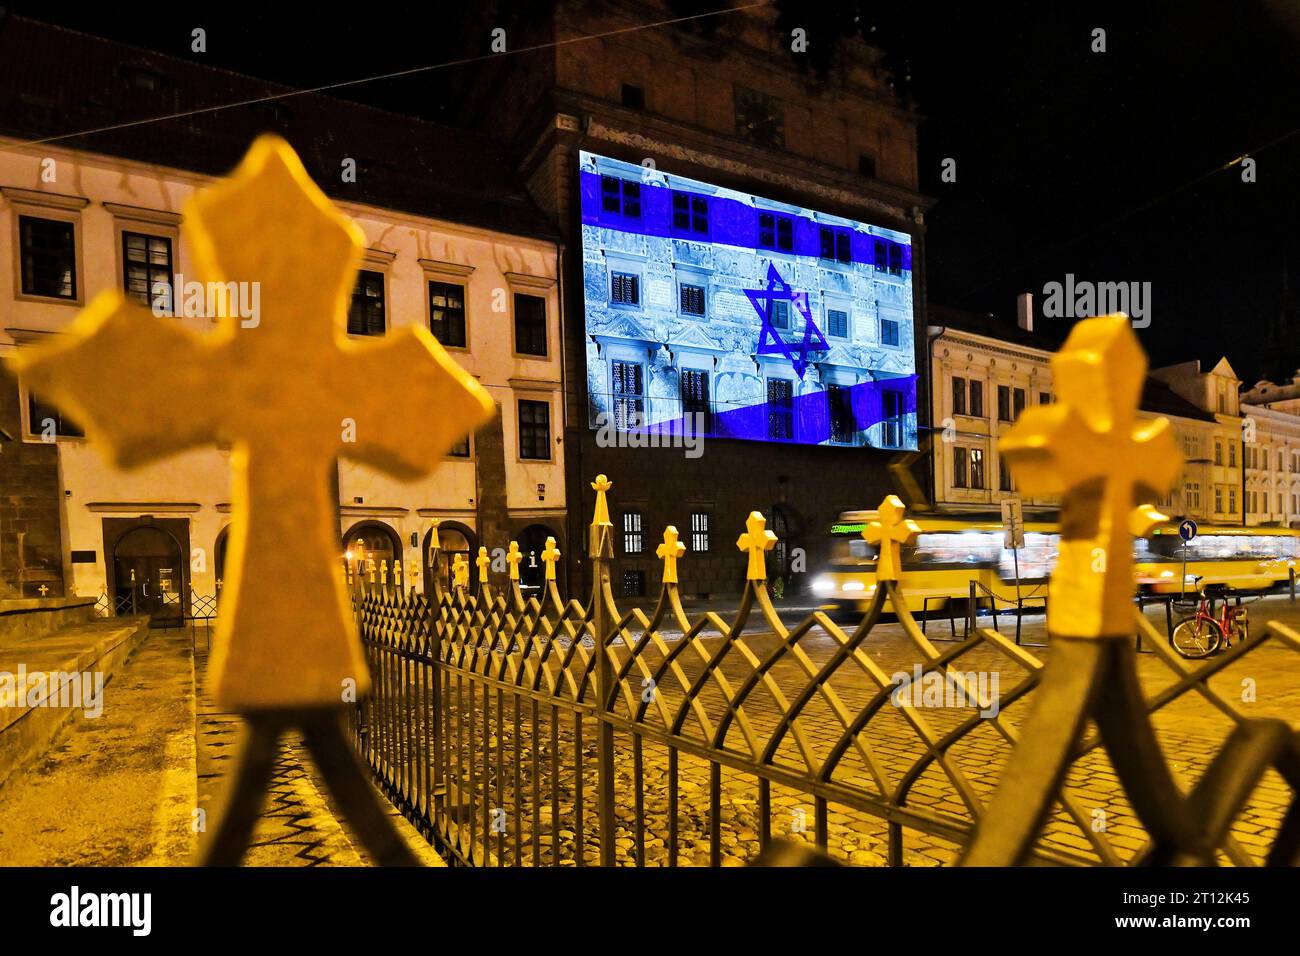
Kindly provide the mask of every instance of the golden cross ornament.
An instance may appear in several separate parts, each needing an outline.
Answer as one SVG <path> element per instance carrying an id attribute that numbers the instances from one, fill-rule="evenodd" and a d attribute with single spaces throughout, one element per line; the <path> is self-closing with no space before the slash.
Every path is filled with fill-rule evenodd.
<path id="1" fill-rule="evenodd" d="M 772 550 L 777 540 L 775 533 L 766 529 L 766 518 L 760 511 L 752 511 L 746 521 L 746 532 L 740 535 L 737 541 L 737 546 L 740 551 L 748 553 L 747 581 L 766 581 L 765 552 Z"/>
<path id="2" fill-rule="evenodd" d="M 552 536 L 548 536 L 541 556 L 545 567 L 544 580 L 550 582 L 556 581 L 556 564 L 562 553 L 556 548 L 556 539 Z"/>
<path id="3" fill-rule="evenodd" d="M 679 541 L 679 534 L 675 526 L 670 525 L 665 528 L 662 543 L 656 547 L 656 555 L 664 561 L 664 567 L 662 581 L 666 584 L 678 584 L 677 565 L 677 560 L 683 556 L 687 548 Z"/>
<path id="4" fill-rule="evenodd" d="M 862 536 L 868 543 L 880 545 L 876 569 L 877 582 L 898 581 L 901 570 L 901 545 L 913 543 L 922 530 L 914 520 L 904 518 L 906 507 L 897 495 L 889 495 L 882 502 L 877 510 L 877 519 L 869 523 L 862 532 Z"/>
<path id="5" fill-rule="evenodd" d="M 439 533 L 440 520 L 435 517 L 430 519 L 429 544 L 430 553 L 437 549 L 441 548 Z"/>
<path id="6" fill-rule="evenodd" d="M 1116 315 L 1079 321 L 1052 363 L 1058 402 L 1028 408 L 998 445 L 1025 494 L 1062 496 L 1060 554 L 1049 584 L 1048 629 L 1054 635 L 1084 637 L 1129 634 L 1133 626 L 1131 602 L 1134 590 L 1131 530 L 1139 500 L 1161 496 L 1172 486 L 1183 464 L 1167 418 L 1138 422 L 1136 414 L 1147 370 L 1147 361 L 1125 315 Z"/>
<path id="7" fill-rule="evenodd" d="M 453 587 L 463 589 L 468 588 L 469 580 L 469 566 L 466 557 L 458 554 L 454 557 L 452 565 L 453 581 Z"/>
<path id="8" fill-rule="evenodd" d="M 480 546 L 475 562 L 477 566 L 479 575 L 479 582 L 485 584 L 489 582 L 489 578 L 488 574 L 491 563 L 491 559 L 486 546 Z"/>
<path id="9" fill-rule="evenodd" d="M 28 386 L 75 418 L 116 465 L 129 470 L 196 447 L 231 444 L 232 516 L 227 576 L 211 666 L 216 701 L 235 711 L 337 705 L 347 680 L 362 694 L 370 683 L 338 564 L 339 532 L 331 481 L 340 454 L 408 482 L 432 469 L 452 446 L 495 411 L 488 393 L 450 358 L 425 328 L 411 324 L 372 344 L 347 341 L 344 324 L 365 237 L 320 191 L 286 142 L 271 136 L 258 138 L 231 178 L 201 192 L 187 207 L 183 228 L 200 275 L 207 282 L 258 283 L 265 312 L 255 323 L 222 317 L 214 333 L 197 335 L 110 290 L 95 297 L 66 336 L 45 347 L 24 351 L 12 362 Z"/>
<path id="10" fill-rule="evenodd" d="M 512 540 L 509 544 L 509 548 L 506 555 L 505 559 L 508 565 L 509 579 L 516 582 L 520 579 L 518 566 L 523 557 L 517 542 Z"/>

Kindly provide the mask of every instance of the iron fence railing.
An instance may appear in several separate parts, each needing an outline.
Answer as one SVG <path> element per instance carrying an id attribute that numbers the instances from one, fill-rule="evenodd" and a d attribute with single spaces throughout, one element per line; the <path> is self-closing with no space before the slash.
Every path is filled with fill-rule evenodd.
<path id="1" fill-rule="evenodd" d="M 734 615 L 686 615 L 675 582 L 664 583 L 653 611 L 619 611 L 610 590 L 610 558 L 596 556 L 594 593 L 585 603 L 563 599 L 552 580 L 539 597 L 524 598 L 517 581 L 493 589 L 483 563 L 478 595 L 469 595 L 465 573 L 449 594 L 437 584 L 427 597 L 373 574 L 352 576 L 353 606 L 373 677 L 373 692 L 355 708 L 350 727 L 357 746 L 391 801 L 448 858 L 468 865 L 723 865 L 751 862 L 780 840 L 802 841 L 845 863 L 885 865 L 955 863 L 990 803 L 1045 664 L 1029 650 L 985 627 L 942 651 L 923 634 L 896 583 L 883 582 L 860 624 L 848 630 L 816 612 L 789 628 L 772 605 L 763 580 L 749 582 Z M 1109 748 L 1094 735 L 1080 742 L 1052 813 L 1025 858 L 1063 865 L 1116 864 L 1139 858 L 1144 824 L 1119 793 L 1099 796 L 1095 780 L 1114 777 Z M 1247 719 L 1208 682 L 1225 667 L 1222 659 L 1192 667 L 1157 640 L 1156 654 L 1143 656 L 1168 670 L 1172 688 L 1143 704 L 1146 717 L 1195 694 L 1240 726 Z M 1233 651 L 1235 660 L 1268 644 L 1288 654 L 1300 649 L 1291 632 L 1276 628 Z M 1259 863 L 1256 845 L 1244 846 L 1225 830 L 1215 846 L 1221 861 Z M 891 610 L 904 637 L 879 654 L 867 639 Z M 1114 824 L 1098 827 L 1099 812 Z"/>

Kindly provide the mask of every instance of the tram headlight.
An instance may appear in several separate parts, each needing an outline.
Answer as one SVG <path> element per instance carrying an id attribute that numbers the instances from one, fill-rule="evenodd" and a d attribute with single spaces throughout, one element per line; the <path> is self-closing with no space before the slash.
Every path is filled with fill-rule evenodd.
<path id="1" fill-rule="evenodd" d="M 828 577 L 823 576 L 815 579 L 812 585 L 814 591 L 823 592 L 833 590 L 835 586 L 833 580 Z"/>
<path id="2" fill-rule="evenodd" d="M 861 591 L 865 589 L 865 586 L 863 582 L 855 580 L 846 581 L 842 586 L 842 590 L 847 591 Z"/>

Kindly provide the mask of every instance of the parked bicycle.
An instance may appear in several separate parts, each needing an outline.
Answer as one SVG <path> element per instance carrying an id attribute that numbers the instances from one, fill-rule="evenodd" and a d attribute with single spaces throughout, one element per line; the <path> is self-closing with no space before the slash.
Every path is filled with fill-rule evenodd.
<path id="1" fill-rule="evenodd" d="M 1246 641 L 1249 636 L 1248 612 L 1246 607 L 1229 603 L 1225 585 L 1212 585 L 1200 588 L 1201 577 L 1196 577 L 1193 582 L 1198 585 L 1199 597 L 1194 614 L 1179 622 L 1170 635 L 1171 646 L 1183 656 L 1190 659 L 1203 659 L 1223 648 L 1231 647 L 1234 640 Z M 1214 611 L 1215 601 L 1222 601 L 1221 614 L 1216 618 Z"/>

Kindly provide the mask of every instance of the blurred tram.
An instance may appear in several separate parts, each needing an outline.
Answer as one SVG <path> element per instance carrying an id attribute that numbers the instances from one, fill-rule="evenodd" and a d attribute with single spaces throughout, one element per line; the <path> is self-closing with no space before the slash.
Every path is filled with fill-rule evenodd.
<path id="1" fill-rule="evenodd" d="M 1058 557 L 1059 525 L 1053 521 L 1024 521 L 1024 544 L 1017 555 L 1004 546 L 1004 529 L 999 517 L 969 515 L 911 515 L 922 530 L 913 544 L 903 546 L 901 586 L 911 612 L 943 610 L 950 601 L 969 599 L 972 580 L 978 597 L 986 602 L 996 598 L 1000 609 L 1014 605 L 1017 596 L 1016 561 L 1019 565 L 1020 597 L 1030 606 L 1046 597 L 1048 580 Z M 1134 539 L 1135 575 L 1139 586 L 1145 593 L 1168 594 L 1195 590 L 1194 579 L 1200 578 L 1200 585 L 1217 584 L 1239 592 L 1262 592 L 1288 581 L 1300 558 L 1300 529 L 1201 524 L 1197 538 L 1184 546 L 1175 521 L 1156 526 L 1146 537 Z M 829 608 L 858 612 L 866 609 L 875 593 L 876 548 L 860 536 L 868 523 L 876 518 L 876 511 L 846 511 L 831 528 L 831 556 L 828 566 L 813 579 L 813 595 Z"/>

